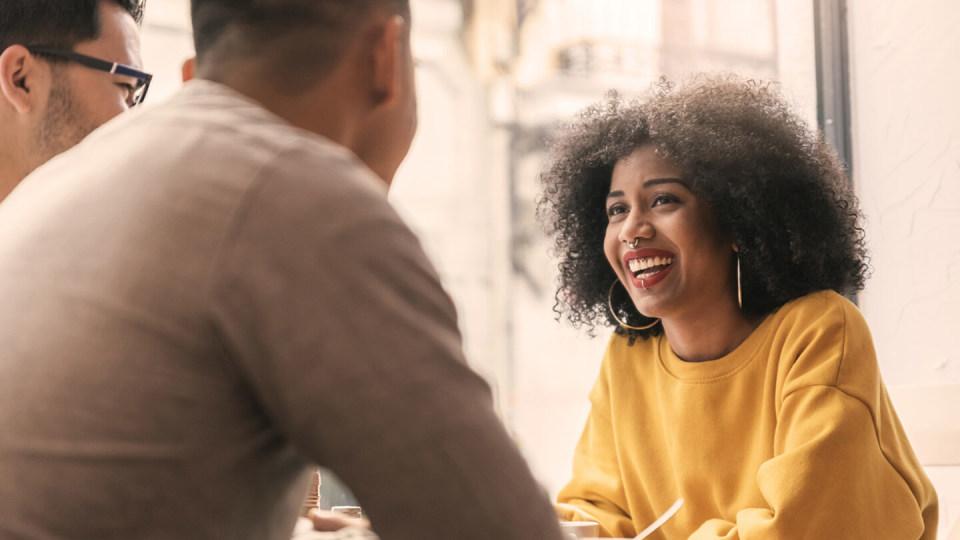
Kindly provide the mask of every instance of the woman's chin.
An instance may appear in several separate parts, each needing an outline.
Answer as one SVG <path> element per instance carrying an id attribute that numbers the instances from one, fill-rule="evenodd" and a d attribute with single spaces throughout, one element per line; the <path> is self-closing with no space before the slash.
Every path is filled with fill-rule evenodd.
<path id="1" fill-rule="evenodd" d="M 634 306 L 640 314 L 647 318 L 655 318 L 660 319 L 663 311 L 663 306 L 656 302 L 651 302 L 647 301 L 639 302 L 634 301 Z"/>

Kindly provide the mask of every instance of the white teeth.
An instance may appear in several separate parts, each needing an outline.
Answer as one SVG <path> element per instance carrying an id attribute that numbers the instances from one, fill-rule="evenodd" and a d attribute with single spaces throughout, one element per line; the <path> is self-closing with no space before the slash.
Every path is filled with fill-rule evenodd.
<path id="1" fill-rule="evenodd" d="M 673 261 L 673 257 L 646 257 L 644 258 L 628 260 L 628 267 L 631 272 L 643 272 L 652 268 L 660 266 L 670 265 Z"/>

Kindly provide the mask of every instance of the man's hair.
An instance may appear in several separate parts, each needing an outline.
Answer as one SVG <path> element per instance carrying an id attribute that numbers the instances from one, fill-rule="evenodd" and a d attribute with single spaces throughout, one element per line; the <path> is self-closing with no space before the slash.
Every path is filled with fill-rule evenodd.
<path id="1" fill-rule="evenodd" d="M 209 75 L 211 70 L 215 73 L 236 61 L 261 61 L 270 68 L 271 75 L 283 76 L 289 85 L 322 77 L 339 62 L 354 37 L 375 10 L 379 9 L 409 16 L 409 0 L 191 0 L 195 47 L 201 69 Z"/>
<path id="2" fill-rule="evenodd" d="M 11 45 L 43 44 L 70 49 L 78 43 L 99 38 L 102 29 L 99 10 L 99 0 L 0 0 L 0 51 Z M 139 25 L 142 21 L 145 0 L 111 0 L 127 11 Z"/>

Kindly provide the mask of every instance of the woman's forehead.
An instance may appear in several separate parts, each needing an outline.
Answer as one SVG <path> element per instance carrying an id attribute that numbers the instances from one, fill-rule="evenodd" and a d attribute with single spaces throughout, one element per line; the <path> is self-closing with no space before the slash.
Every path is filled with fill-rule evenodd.
<path id="1" fill-rule="evenodd" d="M 669 160 L 658 154 L 652 145 L 644 145 L 634 150 L 629 154 L 616 162 L 612 171 L 611 190 L 616 186 L 625 186 L 629 184 L 645 187 L 650 184 L 658 183 L 662 184 L 668 181 L 682 181 L 685 175 L 679 167 Z"/>

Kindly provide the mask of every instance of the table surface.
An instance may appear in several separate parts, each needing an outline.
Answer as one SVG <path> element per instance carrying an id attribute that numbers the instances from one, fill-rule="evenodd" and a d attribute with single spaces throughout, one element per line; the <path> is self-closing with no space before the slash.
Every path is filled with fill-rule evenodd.
<path id="1" fill-rule="evenodd" d="M 349 535 L 345 536 L 334 533 L 323 533 L 312 531 L 312 524 L 306 519 L 300 518 L 294 532 L 292 540 L 338 540 L 342 538 L 351 538 Z M 633 540 L 628 538 L 583 538 L 582 540 Z M 366 536 L 359 535 L 355 538 L 363 538 Z"/>

